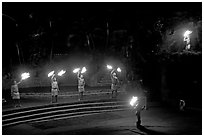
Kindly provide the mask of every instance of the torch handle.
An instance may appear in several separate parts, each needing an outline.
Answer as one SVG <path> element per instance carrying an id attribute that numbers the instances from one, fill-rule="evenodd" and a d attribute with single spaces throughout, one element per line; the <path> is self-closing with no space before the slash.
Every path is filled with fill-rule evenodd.
<path id="1" fill-rule="evenodd" d="M 17 85 L 21 83 L 23 79 L 21 79 L 17 84 Z"/>

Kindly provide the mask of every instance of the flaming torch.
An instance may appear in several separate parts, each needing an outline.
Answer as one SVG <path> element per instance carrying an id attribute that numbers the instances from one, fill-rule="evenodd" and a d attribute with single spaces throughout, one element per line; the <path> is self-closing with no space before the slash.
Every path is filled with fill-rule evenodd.
<path id="1" fill-rule="evenodd" d="M 110 65 L 107 65 L 107 69 L 111 70 L 112 69 L 114 68 Z"/>
<path id="2" fill-rule="evenodd" d="M 83 67 L 81 71 L 81 73 L 85 73 L 87 69 L 85 68 L 87 67 Z"/>
<path id="3" fill-rule="evenodd" d="M 21 80 L 24 80 L 30 77 L 30 73 L 22 73 L 21 76 Z"/>
<path id="4" fill-rule="evenodd" d="M 190 48 L 190 34 L 193 32 L 189 30 L 187 30 L 184 34 L 184 42 L 186 42 L 186 49 L 189 50 Z"/>
<path id="5" fill-rule="evenodd" d="M 50 71 L 52 72 L 48 73 L 48 77 L 52 76 L 53 74 L 54 76 L 54 71 Z"/>
<path id="6" fill-rule="evenodd" d="M 135 108 L 136 107 L 138 106 L 138 97 L 133 96 L 130 102 L 130 105 Z"/>
<path id="7" fill-rule="evenodd" d="M 121 70 L 118 66 L 117 71 L 120 72 L 121 72 Z"/>
<path id="8" fill-rule="evenodd" d="M 189 35 L 193 32 L 189 30 L 188 30 L 184 33 L 184 37 L 189 37 Z"/>
<path id="9" fill-rule="evenodd" d="M 58 74 L 58 76 L 61 76 L 65 73 L 67 72 L 65 70 L 61 70 Z"/>
<path id="10" fill-rule="evenodd" d="M 73 70 L 73 73 L 76 73 L 80 71 L 80 68 L 77 68 Z"/>

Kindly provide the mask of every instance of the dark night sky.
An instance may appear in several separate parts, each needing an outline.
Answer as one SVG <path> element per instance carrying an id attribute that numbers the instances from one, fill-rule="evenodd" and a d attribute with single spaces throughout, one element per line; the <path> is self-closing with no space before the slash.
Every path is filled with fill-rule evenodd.
<path id="1" fill-rule="evenodd" d="M 140 2 L 130 3 L 121 2 L 115 3 L 92 3 L 88 2 L 84 3 L 73 3 L 69 2 L 65 3 L 58 2 L 46 3 L 24 3 L 20 2 L 16 3 L 9 3 L 3 2 L 3 13 L 12 17 L 19 23 L 24 23 L 32 18 L 28 16 L 32 14 L 33 18 L 37 17 L 41 21 L 51 18 L 54 20 L 62 20 L 66 22 L 71 22 L 79 18 L 91 18 L 99 20 L 103 20 L 108 18 L 114 21 L 121 20 L 133 20 L 146 19 L 146 21 L 150 23 L 154 21 L 155 17 L 166 17 L 173 16 L 177 12 L 187 12 L 192 15 L 197 13 L 201 11 L 201 4 L 197 2 L 198 3 L 166 3 L 168 2 L 160 3 L 156 2 L 150 3 L 151 2 L 145 3 L 138 3 Z M 118 21 L 117 24 L 121 24 Z"/>

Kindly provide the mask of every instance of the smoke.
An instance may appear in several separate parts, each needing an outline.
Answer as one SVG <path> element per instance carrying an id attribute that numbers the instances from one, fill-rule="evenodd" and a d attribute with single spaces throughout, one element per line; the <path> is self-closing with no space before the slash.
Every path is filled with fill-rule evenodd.
<path id="1" fill-rule="evenodd" d="M 140 81 L 131 81 L 133 82 L 128 82 L 126 88 L 126 92 L 131 96 L 143 96 L 144 92 L 145 88 L 144 90 L 144 86 L 143 88 L 142 85 Z"/>

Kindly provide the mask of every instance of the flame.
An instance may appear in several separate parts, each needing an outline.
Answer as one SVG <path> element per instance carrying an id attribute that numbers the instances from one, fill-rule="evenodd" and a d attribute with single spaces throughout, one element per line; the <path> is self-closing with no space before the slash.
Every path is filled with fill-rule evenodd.
<path id="1" fill-rule="evenodd" d="M 107 65 L 107 69 L 112 69 L 113 67 L 111 65 Z"/>
<path id="2" fill-rule="evenodd" d="M 81 73 L 85 73 L 87 69 L 85 68 L 87 67 L 83 67 Z"/>
<path id="3" fill-rule="evenodd" d="M 58 76 L 62 76 L 66 71 L 62 70 L 58 73 Z"/>
<path id="4" fill-rule="evenodd" d="M 193 32 L 189 30 L 188 30 L 184 33 L 184 37 L 189 37 L 189 35 Z"/>
<path id="5" fill-rule="evenodd" d="M 30 74 L 28 73 L 22 73 L 21 76 L 22 80 L 24 80 L 30 77 Z"/>
<path id="6" fill-rule="evenodd" d="M 77 73 L 80 69 L 81 68 L 77 68 L 73 70 L 73 73 Z"/>
<path id="7" fill-rule="evenodd" d="M 130 102 L 130 105 L 133 106 L 134 106 L 138 99 L 137 97 L 133 96 Z"/>
<path id="8" fill-rule="evenodd" d="M 54 73 L 54 71 L 50 71 L 52 72 L 48 73 L 48 77 L 52 76 Z"/>
<path id="9" fill-rule="evenodd" d="M 116 71 L 121 72 L 121 69 L 119 68 L 116 69 L 118 70 Z"/>

